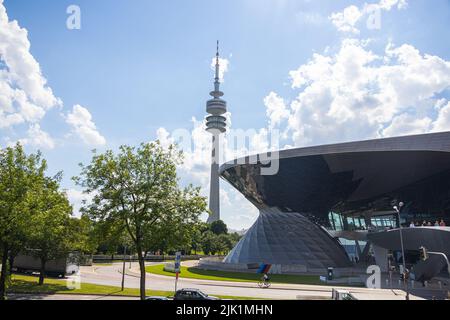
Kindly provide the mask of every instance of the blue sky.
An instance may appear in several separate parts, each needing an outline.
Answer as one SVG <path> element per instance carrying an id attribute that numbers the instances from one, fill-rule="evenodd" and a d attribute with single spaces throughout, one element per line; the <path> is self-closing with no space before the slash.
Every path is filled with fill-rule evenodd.
<path id="1" fill-rule="evenodd" d="M 230 61 L 222 87 L 231 112 L 233 128 L 255 128 L 259 134 L 271 121 L 285 134 L 281 146 L 297 146 L 412 133 L 447 130 L 447 109 L 450 81 L 447 77 L 450 57 L 450 0 L 427 1 L 383 0 L 367 1 L 381 6 L 381 22 L 379 30 L 366 29 L 365 1 L 237 0 L 222 1 L 72 0 L 5 0 L 0 5 L 5 7 L 10 22 L 16 19 L 20 27 L 28 31 L 27 39 L 31 44 L 30 54 L 39 63 L 41 76 L 47 80 L 46 88 L 51 88 L 53 96 L 61 100 L 59 106 L 46 108 L 44 116 L 12 125 L 0 125 L 0 146 L 22 139 L 30 151 L 41 149 L 49 162 L 51 172 L 65 170 L 64 187 L 71 190 L 71 198 L 76 206 L 81 197 L 69 178 L 79 173 L 77 163 L 90 161 L 90 149 L 116 148 L 121 144 L 137 144 L 157 138 L 158 129 L 169 133 L 178 128 L 193 129 L 198 124 L 191 122 L 192 116 L 199 122 L 205 115 L 205 102 L 212 87 L 211 60 L 215 52 L 215 40 L 220 39 L 222 57 Z M 223 219 L 234 229 L 250 227 L 258 212 L 222 180 L 223 198 Z M 353 25 L 359 32 L 342 31 L 331 16 L 353 6 L 361 16 Z M 207 186 L 207 161 L 203 160 L 182 172 L 183 181 Z M 73 3 L 81 8 L 81 30 L 67 30 L 66 25 L 66 8 Z M 357 88 L 340 76 L 342 70 L 353 71 L 364 66 L 356 76 Z M 40 132 L 44 131 L 51 143 L 41 144 L 30 136 L 30 126 Z M 408 88 L 396 83 L 396 74 L 403 74 L 403 78 L 424 78 Z M 322 60 L 313 58 L 315 53 L 330 60 L 324 73 L 319 72 Z M 85 126 L 77 120 L 88 112 L 92 120 Z M 94 140 L 83 141 L 82 131 L 87 128 Z M 377 107 L 367 109 L 373 95 Z M 362 114 L 370 114 L 372 118 L 361 121 Z M 369 80 L 372 74 L 378 79 L 375 85 Z M 199 173 L 191 177 L 189 173 L 194 167 Z M 408 94 L 408 90 L 423 93 L 416 96 Z M 0 36 L 0 40 L 15 42 L 10 38 Z M 76 105 L 82 106 L 78 113 L 72 108 Z M 372 60 L 367 53 L 372 53 L 378 57 Z M 325 88 L 336 88 L 326 94 Z M 390 106 L 393 99 L 399 107 Z M 20 87 L 22 82 L 18 81 L 13 87 Z M 344 15 L 344 21 L 353 18 Z M 318 92 L 314 99 L 309 95 Z M 265 146 L 255 146 L 258 151 Z"/>

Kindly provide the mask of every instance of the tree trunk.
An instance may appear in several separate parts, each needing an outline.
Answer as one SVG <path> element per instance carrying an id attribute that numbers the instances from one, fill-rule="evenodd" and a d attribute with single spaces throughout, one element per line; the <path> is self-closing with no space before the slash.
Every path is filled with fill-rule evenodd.
<path id="1" fill-rule="evenodd" d="M 45 260 L 41 258 L 40 277 L 39 275 L 39 286 L 42 286 L 44 283 L 45 276 L 45 272 L 46 260 Z"/>
<path id="2" fill-rule="evenodd" d="M 145 300 L 146 296 L 146 290 L 145 285 L 146 280 L 145 261 L 144 257 L 142 253 L 142 250 L 140 245 L 137 245 L 138 257 L 140 269 L 140 298 L 141 300 Z"/>
<path id="3" fill-rule="evenodd" d="M 11 252 L 8 258 L 9 260 L 9 268 L 11 274 L 14 267 L 14 262 L 16 255 L 12 252 Z"/>
<path id="4" fill-rule="evenodd" d="M 7 271 L 8 255 L 9 249 L 8 251 L 8 247 L 5 243 L 3 246 L 2 258 L 2 262 L 0 278 L 0 300 L 6 300 L 6 287 Z"/>

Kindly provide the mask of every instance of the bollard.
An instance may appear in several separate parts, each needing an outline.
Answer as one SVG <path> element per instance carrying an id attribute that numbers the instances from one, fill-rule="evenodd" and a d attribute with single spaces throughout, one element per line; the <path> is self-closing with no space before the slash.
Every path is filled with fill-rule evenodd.
<path id="1" fill-rule="evenodd" d="M 414 288 L 415 286 L 415 281 L 413 280 L 411 280 L 411 288 Z"/>
<path id="2" fill-rule="evenodd" d="M 442 290 L 442 282 L 441 281 L 437 282 L 439 283 L 439 289 Z"/>

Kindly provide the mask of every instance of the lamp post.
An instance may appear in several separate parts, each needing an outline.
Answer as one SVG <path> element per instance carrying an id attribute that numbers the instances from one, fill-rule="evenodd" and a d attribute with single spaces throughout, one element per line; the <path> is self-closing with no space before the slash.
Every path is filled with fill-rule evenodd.
<path id="1" fill-rule="evenodd" d="M 126 272 L 125 268 L 126 262 L 125 257 L 127 249 L 127 247 L 125 244 L 123 254 L 123 259 L 122 274 L 121 291 L 124 291 L 125 279 L 125 272 Z"/>
<path id="2" fill-rule="evenodd" d="M 399 202 L 398 206 L 393 207 L 396 212 L 397 212 L 399 227 L 400 238 L 401 244 L 402 255 L 403 265 L 403 280 L 406 293 L 406 300 L 409 300 L 409 296 L 408 287 L 406 276 L 407 271 L 406 266 L 406 259 L 405 255 L 403 238 L 402 227 L 401 222 L 400 211 L 404 204 L 403 202 Z"/>

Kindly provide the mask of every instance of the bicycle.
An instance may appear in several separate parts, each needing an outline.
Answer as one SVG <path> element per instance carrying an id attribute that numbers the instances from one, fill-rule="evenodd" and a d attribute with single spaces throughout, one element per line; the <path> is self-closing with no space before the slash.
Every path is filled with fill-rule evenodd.
<path id="1" fill-rule="evenodd" d="M 258 283 L 259 288 L 269 288 L 271 285 L 272 284 L 268 281 L 260 280 Z"/>

